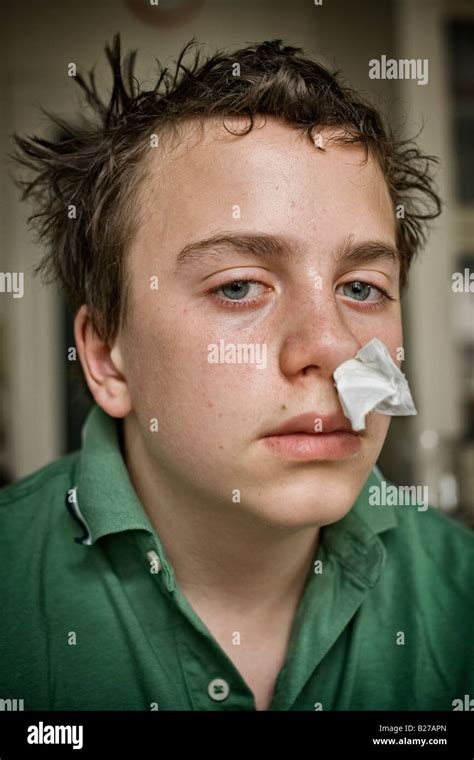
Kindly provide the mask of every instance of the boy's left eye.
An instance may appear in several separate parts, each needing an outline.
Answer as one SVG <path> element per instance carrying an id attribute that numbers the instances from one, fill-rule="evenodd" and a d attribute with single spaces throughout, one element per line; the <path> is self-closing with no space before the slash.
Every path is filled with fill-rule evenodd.
<path id="1" fill-rule="evenodd" d="M 336 290 L 342 289 L 342 294 L 354 300 L 364 302 L 377 302 L 389 297 L 388 293 L 381 288 L 362 281 L 352 281 L 340 285 Z"/>
<path id="2" fill-rule="evenodd" d="M 250 281 L 238 280 L 219 287 L 218 289 L 224 296 L 229 298 L 232 300 L 240 300 L 246 296 L 249 292 L 251 284 L 257 284 Z"/>

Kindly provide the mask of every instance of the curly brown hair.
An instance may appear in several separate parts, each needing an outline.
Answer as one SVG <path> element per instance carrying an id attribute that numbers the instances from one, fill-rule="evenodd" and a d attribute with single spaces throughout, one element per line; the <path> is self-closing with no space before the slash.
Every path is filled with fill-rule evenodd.
<path id="1" fill-rule="evenodd" d="M 159 74 L 154 88 L 143 91 L 134 76 L 135 50 L 122 60 L 119 34 L 105 50 L 113 75 L 113 86 L 108 103 L 100 99 L 92 70 L 86 79 L 79 74 L 74 76 L 92 110 L 92 116 L 71 123 L 47 113 L 59 131 L 57 139 L 15 135 L 16 150 L 12 158 L 28 170 L 28 177 L 17 178 L 24 198 L 31 198 L 36 206 L 28 221 L 36 228 L 40 242 L 46 243 L 46 252 L 36 268 L 48 281 L 59 281 L 74 312 L 84 303 L 88 306 L 95 329 L 104 340 L 113 340 L 124 319 L 127 291 L 124 262 L 127 245 L 141 221 L 136 206 L 137 191 L 145 175 L 145 158 L 150 145 L 150 134 L 175 127 L 185 119 L 194 118 L 202 123 L 210 117 L 246 116 L 249 126 L 238 134 L 246 134 L 253 128 L 255 115 L 270 114 L 303 131 L 312 141 L 315 129 L 338 127 L 336 141 L 361 143 L 379 162 L 395 208 L 403 207 L 403 215 L 396 219 L 397 246 L 400 257 L 400 287 L 406 286 L 410 262 L 426 241 L 427 221 L 439 215 L 442 205 L 434 187 L 432 168 L 436 158 L 424 155 L 412 140 L 397 140 L 381 114 L 357 93 L 342 84 L 337 71 L 333 73 L 304 54 L 301 48 L 285 46 L 279 39 L 242 48 L 226 56 L 220 51 L 200 62 L 200 50 L 194 50 L 194 62 L 188 67 L 182 61 L 197 44 L 194 38 L 185 45 L 177 60 L 174 75 L 158 61 Z M 71 204 L 76 209 L 74 221 L 67 216 Z"/>

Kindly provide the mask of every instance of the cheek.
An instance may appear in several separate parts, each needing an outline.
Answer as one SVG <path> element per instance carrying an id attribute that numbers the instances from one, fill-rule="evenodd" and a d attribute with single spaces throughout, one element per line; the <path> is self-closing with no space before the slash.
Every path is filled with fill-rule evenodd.
<path id="1" fill-rule="evenodd" d="M 375 465 L 379 457 L 386 440 L 392 418 L 386 415 L 375 413 L 377 414 L 371 415 L 376 418 L 376 431 L 374 435 L 374 447 L 371 458 Z"/>
<path id="2" fill-rule="evenodd" d="M 161 430 L 176 434 L 183 425 L 190 435 L 193 430 L 201 440 L 210 430 L 220 434 L 216 437 L 230 439 L 232 432 L 255 424 L 255 410 L 259 408 L 258 400 L 267 395 L 269 385 L 268 366 L 260 368 L 254 364 L 223 363 L 219 342 L 222 337 L 222 331 L 206 331 L 206 325 L 182 316 L 173 323 L 155 320 L 145 328 L 136 329 L 127 339 L 126 362 L 128 368 L 127 379 L 135 411 L 144 424 L 152 417 L 158 417 Z M 208 360 L 216 357 L 216 351 L 210 351 L 210 345 L 217 349 L 217 363 Z M 228 335 L 223 342 L 226 346 L 231 339 Z M 262 356 L 256 356 L 260 361 L 262 365 Z"/>
<path id="3" fill-rule="evenodd" d="M 367 418 L 367 432 L 372 438 L 375 445 L 382 445 L 388 432 L 391 420 L 390 416 L 377 413 L 371 413 Z"/>
<path id="4" fill-rule="evenodd" d="M 378 338 L 384 342 L 388 349 L 390 354 L 396 363 L 400 365 L 400 350 L 403 346 L 403 336 L 400 307 L 395 310 L 393 310 L 391 314 L 380 319 L 377 328 L 374 332 Z"/>
<path id="5" fill-rule="evenodd" d="M 386 338 L 385 343 L 393 360 L 398 367 L 402 368 L 404 358 L 404 352 L 402 328 L 401 329 L 401 323 L 398 327 L 394 328 Z"/>

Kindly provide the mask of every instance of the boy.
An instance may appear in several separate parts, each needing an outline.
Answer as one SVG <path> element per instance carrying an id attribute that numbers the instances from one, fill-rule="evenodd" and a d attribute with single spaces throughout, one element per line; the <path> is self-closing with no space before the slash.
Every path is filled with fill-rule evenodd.
<path id="1" fill-rule="evenodd" d="M 84 427 L 83 448 L 4 491 L 1 498 L 2 606 L 0 697 L 24 698 L 26 710 L 452 710 L 454 700 L 474 691 L 472 570 L 474 553 L 472 535 L 435 511 L 370 504 L 369 495 L 383 484 L 375 464 L 388 431 L 389 417 L 371 411 L 364 429 L 356 432 L 343 412 L 333 379 L 333 372 L 375 336 L 384 343 L 395 361 L 403 342 L 399 299 L 413 257 L 424 241 L 426 220 L 440 213 L 426 158 L 414 147 L 397 143 L 375 110 L 318 64 L 277 39 L 185 67 L 180 56 L 174 77 L 162 69 L 155 90 L 139 92 L 133 76 L 133 58 L 122 66 L 118 38 L 107 52 L 115 80 L 109 104 L 101 102 L 93 81 L 77 77 L 97 120 L 77 127 L 60 122 L 64 139 L 17 138 L 19 160 L 33 173 L 25 182 L 25 196 L 36 201 L 35 219 L 48 251 L 40 269 L 61 284 L 74 310 L 76 346 L 95 405 Z"/>

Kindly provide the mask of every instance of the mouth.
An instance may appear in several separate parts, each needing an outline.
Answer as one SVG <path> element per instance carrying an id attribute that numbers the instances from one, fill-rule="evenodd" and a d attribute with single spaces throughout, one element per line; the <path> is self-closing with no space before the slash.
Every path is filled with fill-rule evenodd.
<path id="1" fill-rule="evenodd" d="M 333 461 L 353 457 L 360 451 L 362 434 L 353 430 L 348 419 L 338 413 L 322 415 L 317 412 L 310 412 L 290 419 L 277 428 L 266 433 L 262 438 L 263 442 L 274 454 L 285 459 L 308 461 L 316 460 L 325 461 Z"/>

